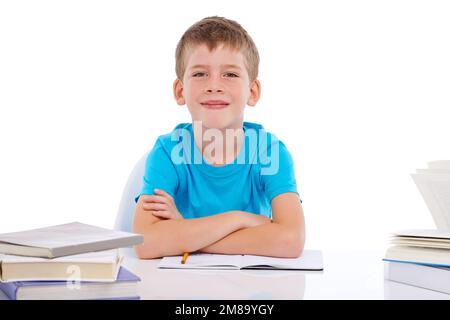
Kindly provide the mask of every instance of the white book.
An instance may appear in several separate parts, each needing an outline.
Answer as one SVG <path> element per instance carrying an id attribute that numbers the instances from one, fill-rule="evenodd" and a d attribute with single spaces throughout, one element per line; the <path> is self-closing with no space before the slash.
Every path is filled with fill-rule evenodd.
<path id="1" fill-rule="evenodd" d="M 112 230 L 77 222 L 36 229 L 3 234 L 0 234 L 0 253 L 6 254 L 39 257 L 52 258 L 83 253 L 113 249 L 122 247 L 126 247 L 139 244 L 143 242 L 143 235 L 120 231 Z"/>
<path id="2" fill-rule="evenodd" d="M 446 267 L 436 267 L 417 264 L 396 262 L 385 262 L 385 272 L 384 270 L 385 279 L 405 284 L 450 294 L 450 268 Z"/>
<path id="3" fill-rule="evenodd" d="M 66 281 L 71 280 L 90 281 L 111 282 L 115 281 L 122 261 L 122 257 L 119 253 L 118 249 L 111 249 L 113 250 L 100 251 L 62 257 L 51 259 L 46 258 L 5 255 L 0 254 L 0 282 L 25 281 Z"/>
<path id="4" fill-rule="evenodd" d="M 405 262 L 418 263 L 436 266 L 450 267 L 450 250 L 446 249 L 430 248 L 407 246 L 393 246 L 388 248 L 385 254 L 384 261 L 399 262 Z"/>
<path id="5" fill-rule="evenodd" d="M 236 255 L 214 254 L 193 253 L 189 255 L 185 264 L 181 263 L 182 256 L 178 256 L 164 257 L 159 263 L 158 268 L 179 269 L 229 269 L 233 270 L 246 269 L 268 269 L 318 271 L 323 271 L 323 261 L 322 252 L 317 250 L 304 250 L 301 256 L 297 258 L 281 258 L 250 255 Z"/>

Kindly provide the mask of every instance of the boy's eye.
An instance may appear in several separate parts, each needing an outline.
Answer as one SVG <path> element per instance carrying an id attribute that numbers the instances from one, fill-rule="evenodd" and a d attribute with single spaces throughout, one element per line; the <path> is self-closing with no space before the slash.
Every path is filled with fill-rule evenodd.
<path id="1" fill-rule="evenodd" d="M 225 76 L 228 77 L 238 77 L 238 75 L 234 73 L 228 72 L 230 73 L 226 73 Z"/>
<path id="2" fill-rule="evenodd" d="M 205 75 L 205 73 L 203 72 L 197 72 L 193 74 L 193 77 L 201 77 Z"/>

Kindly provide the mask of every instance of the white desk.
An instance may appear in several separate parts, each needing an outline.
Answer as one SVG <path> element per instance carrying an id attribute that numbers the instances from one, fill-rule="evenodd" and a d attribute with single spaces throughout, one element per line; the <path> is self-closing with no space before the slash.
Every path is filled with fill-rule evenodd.
<path id="1" fill-rule="evenodd" d="M 255 270 L 170 270 L 157 268 L 160 259 L 148 260 L 141 260 L 136 257 L 132 249 L 125 249 L 121 251 L 125 256 L 123 265 L 142 278 L 138 288 L 141 299 L 241 299 L 359 299 L 450 299 L 450 295 L 384 280 L 384 268 L 382 260 L 385 251 L 376 252 L 370 251 L 323 251 L 324 263 L 324 272 L 318 272 Z M 6 298 L 0 290 L 0 300 Z"/>
<path id="2" fill-rule="evenodd" d="M 376 252 L 370 251 L 323 251 L 324 263 L 324 272 L 318 272 L 255 270 L 169 270 L 156 268 L 160 259 L 150 260 L 140 260 L 136 258 L 132 250 L 127 249 L 123 251 L 125 257 L 123 265 L 143 279 L 139 285 L 139 293 L 142 299 L 290 299 L 450 299 L 450 295 L 384 280 L 384 266 L 382 260 L 385 251 Z"/>

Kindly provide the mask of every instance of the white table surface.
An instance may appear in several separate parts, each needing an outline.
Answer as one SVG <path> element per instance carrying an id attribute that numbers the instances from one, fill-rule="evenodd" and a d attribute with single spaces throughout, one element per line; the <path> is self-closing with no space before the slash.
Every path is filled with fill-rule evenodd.
<path id="1" fill-rule="evenodd" d="M 123 265 L 141 277 L 142 281 L 139 285 L 139 293 L 142 299 L 290 299 L 391 299 L 450 299 L 450 295 L 390 281 L 384 279 L 384 264 L 382 260 L 385 251 L 337 251 L 329 250 L 323 251 L 324 265 L 324 272 L 313 272 L 274 270 L 172 270 L 156 268 L 160 259 L 148 260 L 138 260 L 132 250 L 126 249 Z"/>
<path id="2" fill-rule="evenodd" d="M 141 260 L 136 257 L 132 249 L 123 249 L 124 258 L 123 265 L 140 277 L 142 281 L 138 284 L 138 291 L 141 299 L 222 299 L 226 300 L 233 299 L 285 299 L 289 300 L 312 299 L 355 299 L 359 300 L 372 299 L 378 300 L 383 299 L 450 299 L 450 295 L 389 281 L 384 279 L 384 266 L 382 260 L 385 251 L 343 251 L 327 250 L 323 251 L 324 265 L 324 272 L 313 272 L 274 270 L 173 270 L 156 268 L 161 259 Z M 0 300 L 6 298 L 0 290 Z"/>

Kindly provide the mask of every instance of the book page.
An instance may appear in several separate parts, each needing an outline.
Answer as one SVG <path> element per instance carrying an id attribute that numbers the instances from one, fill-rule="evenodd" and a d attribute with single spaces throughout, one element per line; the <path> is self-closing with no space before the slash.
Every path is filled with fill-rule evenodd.
<path id="1" fill-rule="evenodd" d="M 450 175 L 448 175 L 449 179 L 448 181 L 433 181 L 430 187 L 436 198 L 439 204 L 445 225 L 439 226 L 437 228 L 443 229 L 450 230 Z"/>
<path id="2" fill-rule="evenodd" d="M 412 246 L 418 247 L 433 248 L 435 248 L 450 249 L 450 242 L 438 241 L 427 241 L 411 240 L 395 239 L 391 241 L 392 246 L 393 245 Z M 420 239 L 422 238 L 417 238 Z"/>
<path id="3" fill-rule="evenodd" d="M 432 161 L 428 162 L 428 167 L 431 169 L 446 169 L 450 170 L 450 160 L 434 160 L 436 161 Z"/>
<path id="4" fill-rule="evenodd" d="M 392 234 L 396 237 L 412 237 L 425 238 L 446 239 L 450 239 L 450 231 L 435 229 L 409 229 L 407 230 L 403 230 L 395 232 Z"/>
<path id="5" fill-rule="evenodd" d="M 429 209 L 436 226 L 439 229 L 446 230 L 450 230 L 450 173 L 433 173 L 422 173 L 420 174 L 413 174 L 411 175 L 425 202 Z"/>
<path id="6" fill-rule="evenodd" d="M 419 174 L 442 174 L 442 173 L 446 174 L 450 173 L 450 168 L 448 169 L 416 169 L 416 173 Z"/>

